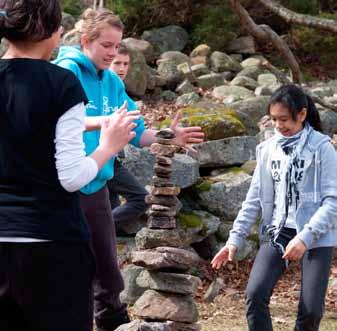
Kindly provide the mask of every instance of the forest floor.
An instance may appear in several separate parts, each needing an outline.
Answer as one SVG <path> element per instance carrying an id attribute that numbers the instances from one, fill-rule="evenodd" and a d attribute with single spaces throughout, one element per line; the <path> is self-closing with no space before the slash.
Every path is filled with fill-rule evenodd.
<path id="1" fill-rule="evenodd" d="M 204 281 L 204 285 L 199 294 L 198 300 L 199 318 L 199 322 L 203 331 L 247 331 L 247 326 L 245 317 L 244 290 L 252 263 L 252 261 L 245 261 L 236 264 L 228 265 L 216 274 L 206 266 L 205 267 L 210 272 Z M 271 300 L 270 306 L 273 323 L 274 331 L 280 331 L 293 330 L 296 317 L 297 306 L 300 286 L 300 265 L 294 263 L 286 272 L 278 283 Z M 320 331 L 333 331 L 337 330 L 337 289 L 330 286 L 326 298 L 326 310 L 320 327 Z M 208 286 L 207 284 L 216 277 L 220 277 L 224 280 L 225 286 L 212 303 L 207 303 L 202 300 L 203 295 Z M 335 258 L 332 266 L 330 279 L 337 279 L 337 258 Z"/>

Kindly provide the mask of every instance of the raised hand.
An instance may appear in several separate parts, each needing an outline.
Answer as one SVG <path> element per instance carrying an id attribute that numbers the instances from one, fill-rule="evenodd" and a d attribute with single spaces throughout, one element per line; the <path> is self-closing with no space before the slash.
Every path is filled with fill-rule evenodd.
<path id="1" fill-rule="evenodd" d="M 212 268 L 217 269 L 219 269 L 229 261 L 231 262 L 235 259 L 234 258 L 237 251 L 237 247 L 233 245 L 226 245 L 217 253 L 211 262 L 211 264 Z"/>
<path id="2" fill-rule="evenodd" d="M 139 119 L 140 115 L 140 111 L 127 111 L 126 104 L 125 102 L 122 107 L 116 111 L 111 115 L 103 118 L 101 124 L 101 129 L 100 146 L 103 148 L 108 148 L 112 154 L 117 154 L 129 141 L 135 137 L 135 134 L 132 130 L 136 127 L 135 120 Z"/>
<path id="3" fill-rule="evenodd" d="M 191 151 L 195 152 L 197 151 L 190 146 L 192 144 L 200 143 L 204 141 L 204 134 L 202 131 L 201 127 L 197 126 L 193 127 L 182 127 L 179 122 L 182 116 L 182 112 L 180 109 L 174 118 L 170 126 L 170 129 L 175 133 L 175 137 L 174 142 L 178 145 L 186 148 L 191 150 Z"/>

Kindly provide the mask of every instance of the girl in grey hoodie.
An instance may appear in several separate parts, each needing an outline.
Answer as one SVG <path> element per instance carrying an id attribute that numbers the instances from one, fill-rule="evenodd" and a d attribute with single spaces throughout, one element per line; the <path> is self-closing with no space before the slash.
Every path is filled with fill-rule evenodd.
<path id="1" fill-rule="evenodd" d="M 322 134 L 319 115 L 311 98 L 295 85 L 286 85 L 279 88 L 272 96 L 267 110 L 275 127 L 275 136 L 257 146 L 257 166 L 247 196 L 235 221 L 226 245 L 219 251 L 211 262 L 213 267 L 217 269 L 234 259 L 236 252 L 243 244 L 257 218 L 261 214 L 259 231 L 260 245 L 249 279 L 246 292 L 247 323 L 250 331 L 272 331 L 272 324 L 269 311 L 269 301 L 276 283 L 286 269 L 289 261 L 300 261 L 302 273 L 301 290 L 295 331 L 318 331 L 324 308 L 324 302 L 329 275 L 333 247 L 337 245 L 337 179 L 332 176 L 337 163 L 336 153 L 328 136 Z"/>

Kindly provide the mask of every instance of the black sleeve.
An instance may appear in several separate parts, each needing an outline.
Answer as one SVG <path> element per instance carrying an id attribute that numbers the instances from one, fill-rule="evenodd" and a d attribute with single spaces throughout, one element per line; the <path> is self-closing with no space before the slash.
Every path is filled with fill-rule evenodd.
<path id="1" fill-rule="evenodd" d="M 71 71 L 67 70 L 66 74 L 61 86 L 60 93 L 58 97 L 59 111 L 62 112 L 58 115 L 60 116 L 74 106 L 82 102 L 86 104 L 88 103 L 88 99 L 82 86 L 78 79 Z"/>

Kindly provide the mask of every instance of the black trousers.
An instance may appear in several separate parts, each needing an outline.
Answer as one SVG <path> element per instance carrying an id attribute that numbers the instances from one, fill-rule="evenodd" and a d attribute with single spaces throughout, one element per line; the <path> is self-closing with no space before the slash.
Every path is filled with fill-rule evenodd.
<path id="1" fill-rule="evenodd" d="M 41 243 L 0 243 L 0 331 L 92 331 L 92 282 L 95 271 L 95 262 L 91 251 L 87 243 L 39 242 Z"/>
<path id="2" fill-rule="evenodd" d="M 91 243 L 96 261 L 96 272 L 94 284 L 94 313 L 96 324 L 99 328 L 106 329 L 112 329 L 111 324 L 112 326 L 119 314 L 124 314 L 126 308 L 120 301 L 119 296 L 124 287 L 123 279 L 119 268 L 117 254 L 116 234 L 109 198 L 109 193 L 106 186 L 97 192 L 90 195 L 81 194 L 80 202 L 83 211 L 91 231 L 92 236 Z"/>
<path id="3" fill-rule="evenodd" d="M 273 331 L 269 310 L 269 302 L 274 288 L 277 282 L 285 270 L 285 262 L 282 258 L 282 254 L 279 249 L 267 242 L 262 244 L 256 257 L 254 263 L 249 279 L 246 291 L 246 312 L 249 331 Z M 304 255 L 301 261 L 301 270 L 302 274 L 301 289 L 297 318 L 294 331 L 318 331 L 320 322 L 324 311 L 324 303 L 326 291 L 328 283 L 333 247 L 321 247 L 307 251 Z M 279 236 L 278 242 L 285 247 L 295 234 L 291 229 L 284 229 Z"/>

